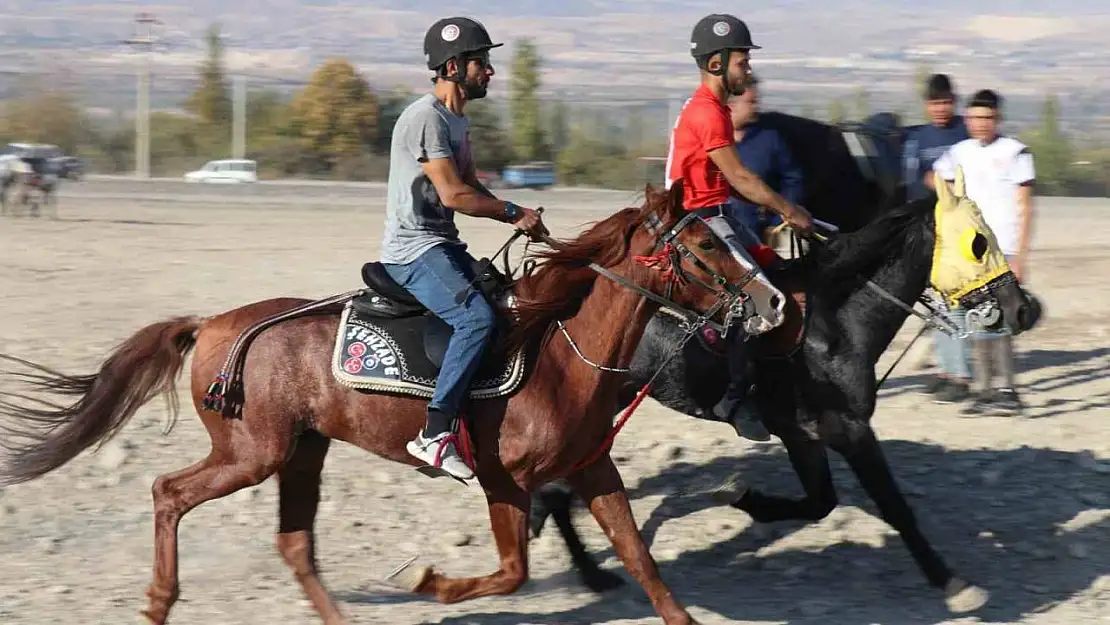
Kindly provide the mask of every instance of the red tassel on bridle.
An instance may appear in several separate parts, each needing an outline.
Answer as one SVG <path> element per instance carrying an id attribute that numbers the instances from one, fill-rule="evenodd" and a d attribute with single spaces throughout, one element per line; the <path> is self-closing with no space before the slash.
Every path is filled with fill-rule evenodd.
<path id="1" fill-rule="evenodd" d="M 660 251 L 652 255 L 634 255 L 633 260 L 644 265 L 649 268 L 657 271 L 661 271 L 664 279 L 670 279 L 675 278 L 675 268 L 672 260 L 676 251 L 671 243 L 666 243 Z"/>

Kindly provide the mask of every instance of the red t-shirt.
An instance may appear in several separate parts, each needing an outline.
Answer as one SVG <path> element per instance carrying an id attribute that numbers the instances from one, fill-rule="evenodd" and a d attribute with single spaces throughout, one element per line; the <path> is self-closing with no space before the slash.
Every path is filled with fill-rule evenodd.
<path id="1" fill-rule="evenodd" d="M 713 161 L 708 157 L 708 152 L 724 147 L 734 145 L 734 131 L 728 107 L 706 86 L 702 84 L 683 106 L 672 132 L 667 161 L 667 173 L 666 188 L 670 188 L 675 181 L 683 180 L 683 205 L 688 210 L 715 206 L 727 202 L 731 194 L 731 186 Z"/>

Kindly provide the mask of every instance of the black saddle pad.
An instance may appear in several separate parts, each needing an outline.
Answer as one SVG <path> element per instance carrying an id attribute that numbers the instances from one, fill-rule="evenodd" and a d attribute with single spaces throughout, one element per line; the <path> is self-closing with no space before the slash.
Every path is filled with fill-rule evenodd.
<path id="1" fill-rule="evenodd" d="M 343 311 L 337 333 L 332 361 L 332 372 L 339 382 L 349 387 L 364 390 L 390 392 L 429 398 L 433 395 L 435 383 L 452 330 L 450 326 L 430 313 L 410 312 L 399 317 L 377 309 L 381 301 L 373 302 L 377 294 L 368 293 L 349 300 Z M 508 358 L 489 350 L 471 384 L 470 397 L 474 399 L 489 399 L 514 393 L 523 381 L 525 370 L 524 353 L 520 352 Z"/>

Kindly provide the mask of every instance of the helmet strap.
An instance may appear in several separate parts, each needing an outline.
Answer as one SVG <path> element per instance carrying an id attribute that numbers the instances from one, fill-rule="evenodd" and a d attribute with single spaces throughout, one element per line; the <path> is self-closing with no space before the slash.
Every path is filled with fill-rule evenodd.
<path id="1" fill-rule="evenodd" d="M 731 96 L 738 96 L 743 94 L 746 89 L 746 82 L 741 84 L 740 92 L 733 92 L 729 85 L 729 78 L 728 74 L 729 62 L 731 49 L 725 49 L 720 52 L 721 58 L 721 65 L 719 69 L 715 71 L 707 68 L 707 70 L 711 75 L 719 76 L 725 93 Z"/>
<path id="2" fill-rule="evenodd" d="M 446 60 L 437 71 L 437 79 L 456 83 L 461 86 L 465 79 L 465 72 L 463 71 L 467 62 L 465 55 L 457 55 Z M 450 77 L 447 72 L 447 61 L 454 60 L 456 63 L 456 74 Z"/>

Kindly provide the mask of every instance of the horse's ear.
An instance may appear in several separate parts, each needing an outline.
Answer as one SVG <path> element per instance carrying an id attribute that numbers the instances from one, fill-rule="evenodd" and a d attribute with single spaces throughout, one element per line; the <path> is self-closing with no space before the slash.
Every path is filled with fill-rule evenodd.
<path id="1" fill-rule="evenodd" d="M 673 182 L 667 192 L 665 211 L 667 211 L 667 216 L 675 216 L 680 215 L 683 211 L 682 205 L 683 203 L 683 188 L 681 179 Z"/>
<path id="2" fill-rule="evenodd" d="M 966 189 L 964 172 L 962 166 L 957 166 L 956 169 L 955 183 L 953 191 L 957 199 L 964 198 L 966 197 Z"/>

